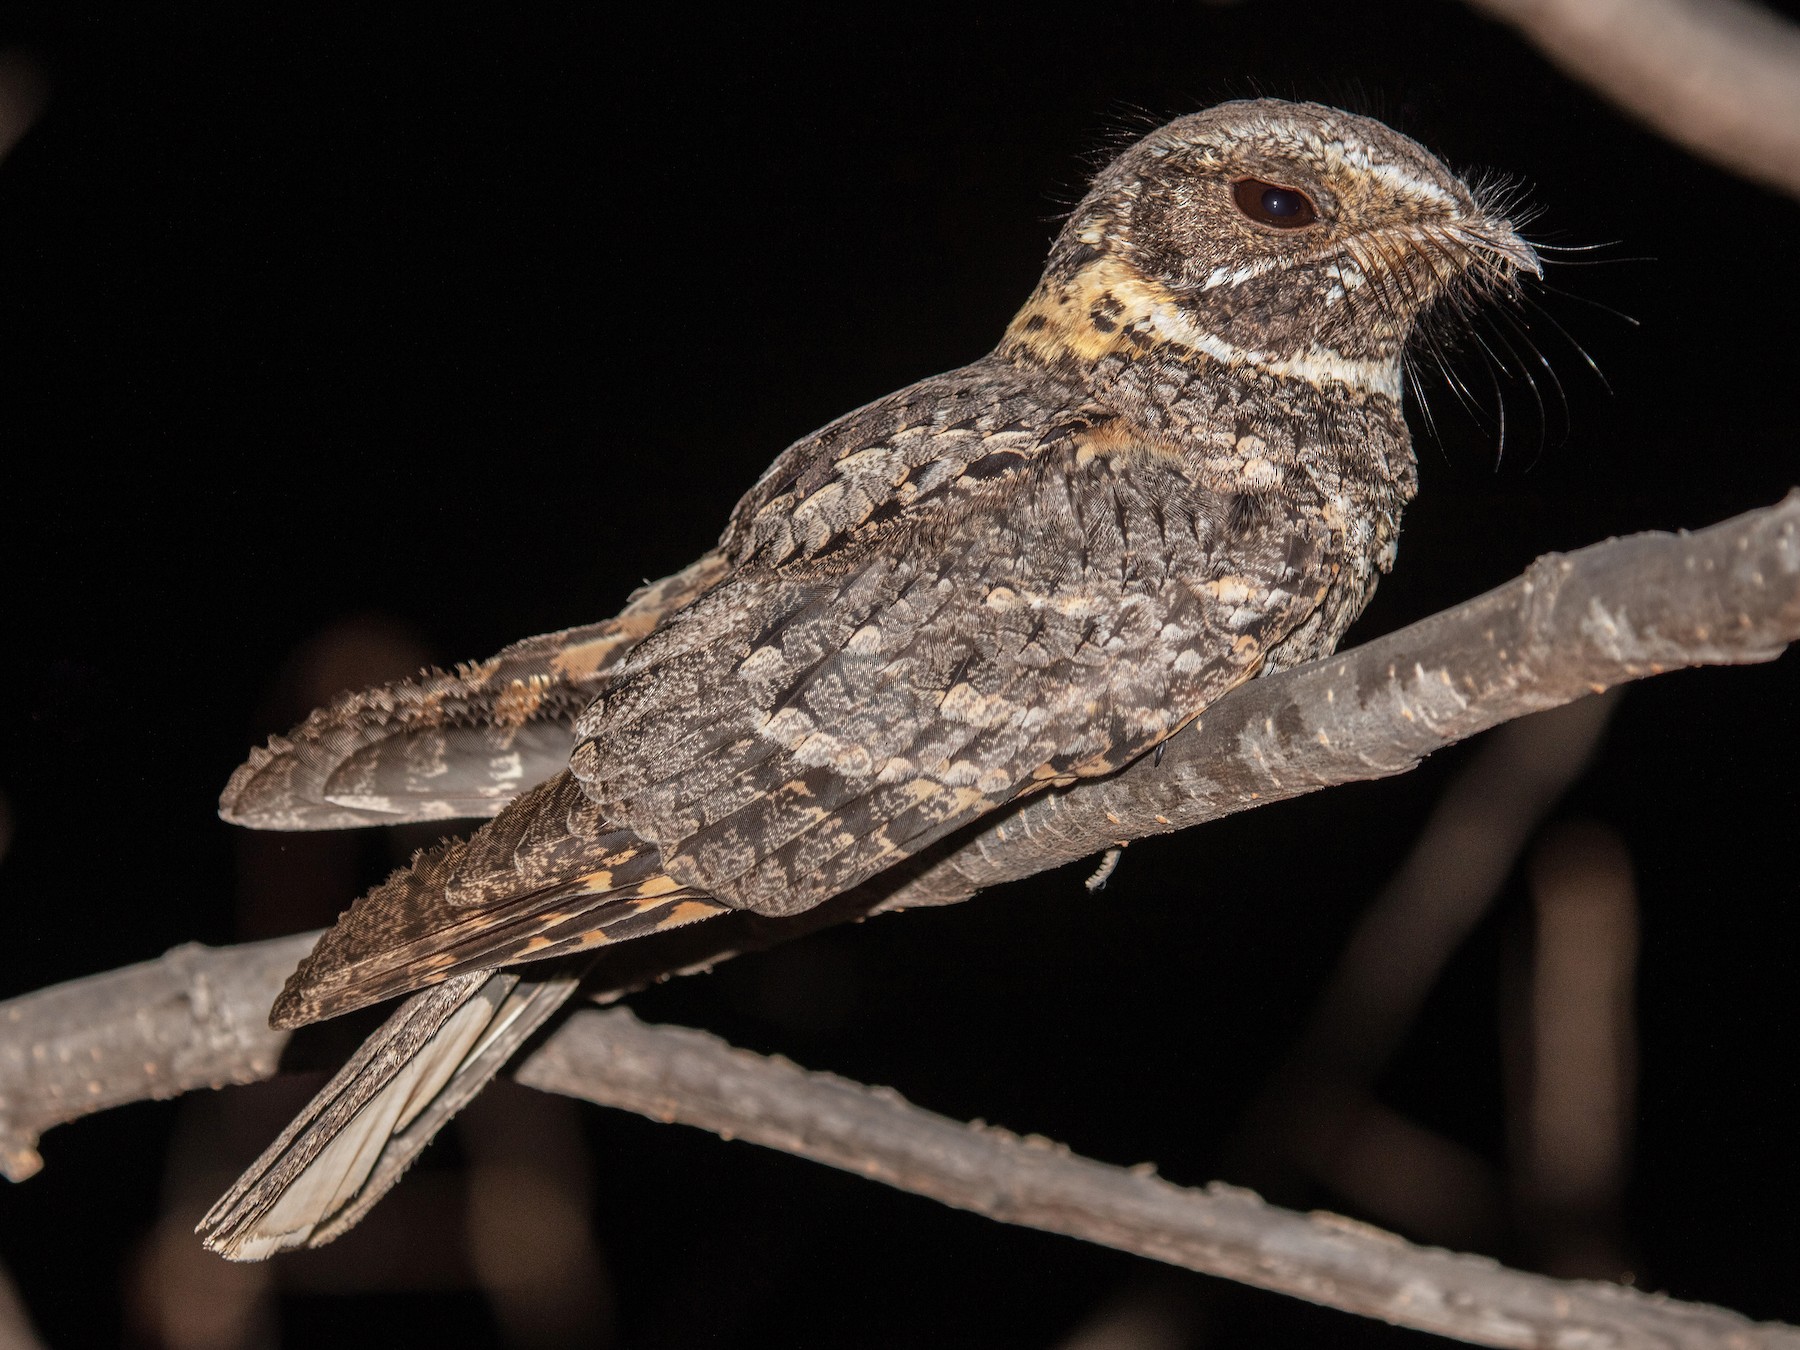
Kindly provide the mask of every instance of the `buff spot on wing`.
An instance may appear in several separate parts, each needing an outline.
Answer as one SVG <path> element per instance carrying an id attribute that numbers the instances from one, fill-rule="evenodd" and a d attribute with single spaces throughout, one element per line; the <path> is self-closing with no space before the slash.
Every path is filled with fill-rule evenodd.
<path id="1" fill-rule="evenodd" d="M 1084 464 L 1095 459 L 1120 460 L 1144 456 L 1181 462 L 1183 453 L 1180 445 L 1169 437 L 1136 428 L 1121 417 L 1077 433 L 1074 439 L 1077 450 L 1077 462 Z"/>
<path id="2" fill-rule="evenodd" d="M 1224 605 L 1238 606 L 1246 603 L 1261 589 L 1251 580 L 1241 576 L 1227 575 L 1206 583 L 1199 588 Z"/>
<path id="3" fill-rule="evenodd" d="M 659 919 L 656 926 L 656 931 L 677 927 L 725 912 L 727 907 L 700 900 L 685 900 L 672 905 Z"/>
<path id="4" fill-rule="evenodd" d="M 984 807 L 990 803 L 986 794 L 976 789 L 965 787 L 957 787 L 952 794 L 951 815 L 976 807 Z"/>

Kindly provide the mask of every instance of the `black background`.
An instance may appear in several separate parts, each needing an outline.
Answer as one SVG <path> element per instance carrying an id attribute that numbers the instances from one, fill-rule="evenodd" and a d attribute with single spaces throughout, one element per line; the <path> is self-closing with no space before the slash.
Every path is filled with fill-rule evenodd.
<path id="1" fill-rule="evenodd" d="M 1462 167 L 1497 167 L 1528 180 L 1540 239 L 1605 247 L 1604 265 L 1553 268 L 1543 302 L 1604 369 L 1611 394 L 1552 329 L 1537 329 L 1567 401 L 1505 376 L 1506 443 L 1430 384 L 1439 434 L 1420 436 L 1423 485 L 1393 574 L 1351 640 L 1363 640 L 1509 579 L 1536 555 L 1632 530 L 1700 525 L 1777 500 L 1794 481 L 1795 204 L 1701 164 L 1626 121 L 1503 31 L 1448 3 L 1344 5 L 1266 0 L 1233 8 L 1145 3 L 1000 12 L 825 8 L 724 16 L 679 5 L 519 14 L 491 7 L 420 23 L 209 7 L 91 21 L 64 7 L 0 16 L 0 40 L 30 45 L 54 82 L 43 119 L 0 169 L 0 782 L 15 830 L 0 872 L 0 995 L 147 958 L 188 939 L 220 943 L 323 922 L 391 860 L 382 840 L 352 845 L 357 872 L 279 913 L 243 903 L 248 865 L 311 877 L 305 840 L 249 852 L 213 814 L 217 790 L 253 741 L 292 722 L 307 643 L 353 619 L 444 663 L 614 611 L 633 584 L 671 572 L 710 544 L 735 498 L 784 444 L 848 408 L 987 350 L 1031 286 L 1048 240 L 1094 156 L 1149 121 L 1250 92 L 1319 98 L 1382 115 Z M 1100 898 L 1070 868 L 948 910 L 882 919 L 654 991 L 639 1010 L 903 1091 L 930 1109 L 1046 1134 L 1192 1184 L 1216 1177 L 1243 1106 L 1296 1030 L 1349 925 L 1399 859 L 1465 748 L 1396 781 L 1344 788 L 1133 848 Z M 1642 1285 L 1800 1321 L 1800 1177 L 1792 1153 L 1800 1015 L 1793 1007 L 1794 661 L 1766 667 L 1674 674 L 1631 691 L 1596 767 L 1561 809 L 1619 829 L 1640 872 L 1642 1093 L 1628 1217 Z M 1050 1345 L 1149 1269 L 1134 1258 L 973 1218 L 793 1159 L 592 1108 L 594 1219 L 625 1345 Z M 42 1176 L 0 1193 L 0 1251 L 52 1345 L 150 1344 L 126 1311 L 127 1274 L 158 1211 L 176 1104 L 129 1107 L 52 1133 Z M 1457 958 L 1380 1089 L 1411 1117 L 1502 1162 L 1497 966 L 1525 901 L 1519 882 Z M 283 1295 L 288 1344 L 487 1344 L 496 1334 L 481 1296 L 467 1291 Z M 1256 1293 L 1209 1303 L 1211 1345 L 1423 1345 L 1423 1338 Z M 260 1142 L 218 1145 L 228 1175 Z"/>

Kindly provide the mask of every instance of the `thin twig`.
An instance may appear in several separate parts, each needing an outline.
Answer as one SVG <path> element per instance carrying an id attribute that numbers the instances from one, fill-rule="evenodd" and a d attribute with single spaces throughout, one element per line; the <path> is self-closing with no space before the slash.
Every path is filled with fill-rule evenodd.
<path id="1" fill-rule="evenodd" d="M 1393 1323 L 1482 1345 L 1507 1347 L 1800 1348 L 1800 1328 L 1753 1322 L 1723 1309 L 1669 1300 L 1620 1285 L 1561 1281 L 1505 1268 L 1487 1258 L 1419 1247 L 1359 1222 L 1327 1214 L 1302 1215 L 1268 1205 L 1251 1192 L 1220 1184 L 1193 1190 L 1162 1181 L 1149 1167 L 1119 1168 L 1081 1157 L 1046 1139 L 946 1119 L 913 1106 L 889 1089 L 872 1088 L 737 1049 L 702 1031 L 645 1025 L 623 1008 L 579 1012 L 517 1070 L 521 1083 L 779 1149 L 1007 1223 L 1055 1232 Z"/>
<path id="2" fill-rule="evenodd" d="M 1761 6 L 1741 0 L 1468 0 L 1472 5 L 1517 27 L 1554 62 L 1666 136 L 1699 155 L 1754 180 L 1800 197 L 1800 29 Z"/>
<path id="3" fill-rule="evenodd" d="M 1800 1331 L 1613 1285 L 1570 1283 L 1506 1269 L 1485 1258 L 1417 1247 L 1359 1222 L 1330 1215 L 1303 1216 L 1266 1205 L 1252 1193 L 1218 1184 L 1199 1191 L 1159 1181 L 1148 1168 L 1122 1169 L 1079 1157 L 1046 1140 L 951 1121 L 910 1106 L 890 1090 L 868 1088 L 734 1048 L 703 1032 L 642 1024 L 624 1009 L 583 1011 L 561 1025 L 516 1071 L 521 1083 L 775 1147 L 1005 1222 L 1057 1232 L 1403 1325 L 1494 1346 L 1668 1347 L 1689 1350 L 1800 1350 Z M 69 1013 L 82 1001 L 115 1004 L 133 987 L 156 1013 L 143 1020 L 149 1044 L 164 1053 L 165 1070 L 135 1080 L 163 1097 L 187 1089 L 269 1075 L 287 1033 L 269 1032 L 260 1043 L 238 1037 L 236 1029 L 259 1021 L 286 969 L 280 948 L 305 938 L 229 948 L 183 947 L 154 962 L 50 989 L 14 1002 Z M 13 1023 L 49 1031 L 29 1013 Z M 177 1047 L 182 1025 L 192 1028 L 192 1044 Z M 130 1024 L 115 1020 L 110 1029 L 129 1038 Z"/>

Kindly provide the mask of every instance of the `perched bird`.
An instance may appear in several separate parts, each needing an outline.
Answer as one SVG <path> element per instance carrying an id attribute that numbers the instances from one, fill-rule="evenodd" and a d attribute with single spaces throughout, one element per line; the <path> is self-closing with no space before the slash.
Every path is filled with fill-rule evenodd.
<path id="1" fill-rule="evenodd" d="M 1436 301 L 1506 292 L 1538 259 L 1507 219 L 1423 148 L 1380 123 L 1316 105 L 1255 99 L 1179 118 L 1135 143 L 1101 171 L 1058 235 L 1041 281 L 992 354 L 843 416 L 784 452 L 737 506 L 716 550 L 603 625 L 527 640 L 484 664 L 344 699 L 252 757 L 225 791 L 222 814 L 252 827 L 297 828 L 499 813 L 468 839 L 430 850 L 353 905 L 293 975 L 273 1008 L 274 1024 L 293 1027 L 407 992 L 414 995 L 201 1225 L 210 1246 L 238 1259 L 329 1239 L 359 1217 L 428 1136 L 576 986 L 564 967 L 541 979 L 503 969 L 741 910 L 792 916 L 847 890 L 1025 795 L 1112 773 L 1153 749 L 1244 680 L 1330 652 L 1393 562 L 1401 511 L 1415 491 L 1415 462 L 1402 409 L 1402 355 L 1418 320 Z"/>

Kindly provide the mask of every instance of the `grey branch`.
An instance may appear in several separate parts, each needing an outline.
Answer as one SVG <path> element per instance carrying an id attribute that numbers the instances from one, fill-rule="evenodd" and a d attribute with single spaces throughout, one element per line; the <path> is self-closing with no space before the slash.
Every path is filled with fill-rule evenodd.
<path id="1" fill-rule="evenodd" d="M 966 841 L 885 902 L 890 906 L 962 899 L 983 887 L 1086 857 L 1117 843 L 1179 829 L 1333 785 L 1406 773 L 1432 752 L 1499 724 L 1646 676 L 1681 667 L 1770 661 L 1800 635 L 1800 494 L 1697 533 L 1637 535 L 1537 560 L 1520 579 L 1364 646 L 1247 684 L 1170 742 L 1160 765 L 1148 757 L 1107 780 L 1035 800 Z"/>
<path id="2" fill-rule="evenodd" d="M 1696 153 L 1749 178 L 1800 197 L 1800 29 L 1748 0 L 1470 0 L 1471 4 L 1515 26 L 1556 63 L 1664 135 Z"/>
<path id="3" fill-rule="evenodd" d="M 219 950 L 187 943 L 159 959 L 47 988 L 0 1003 L 0 1173 L 16 1183 L 36 1173 L 43 1164 L 35 1145 L 45 1129 L 131 1102 L 171 1098 L 196 1089 L 257 1082 L 274 1076 L 288 1034 L 268 1027 L 267 1012 L 284 979 L 319 936 L 311 932 Z"/>
<path id="4" fill-rule="evenodd" d="M 1078 859 L 1120 843 L 1332 785 L 1405 772 L 1432 751 L 1502 722 L 1666 669 L 1770 660 L 1800 635 L 1800 493 L 1695 534 L 1644 534 L 1542 559 L 1512 583 L 1356 650 L 1251 683 L 1172 741 L 1161 765 L 1147 759 L 1113 778 L 1041 798 L 953 844 L 898 885 L 780 923 L 735 915 L 668 936 L 716 930 L 703 947 L 621 943 L 660 965 L 607 968 L 602 993 L 878 908 L 960 900 L 984 886 Z M 1494 1345 L 1559 1344 L 1528 1312 L 1591 1308 L 1598 1329 L 1583 1345 L 1800 1346 L 1799 1333 L 1606 1287 L 1561 1284 L 1445 1253 L 1422 1251 L 1348 1222 L 1282 1215 L 1238 1193 L 1190 1193 L 1056 1151 L 935 1121 L 941 1129 L 1029 1158 L 1030 1195 L 996 1187 L 992 1155 L 959 1193 L 954 1168 L 927 1185 L 904 1181 L 938 1145 L 920 1134 L 904 1156 L 881 1153 L 923 1115 L 865 1090 L 861 1097 L 899 1113 L 874 1136 L 818 1145 L 841 1165 L 1009 1220 L 1047 1227 L 1419 1327 Z M 179 948 L 162 959 L 0 1003 L 0 1163 L 15 1180 L 37 1169 L 36 1139 L 45 1128 L 117 1104 L 272 1076 L 285 1040 L 262 1021 L 282 978 L 313 937 L 304 935 L 229 949 Z M 596 1101 L 629 1094 L 633 1080 L 588 1043 L 604 1029 L 627 1027 L 636 1047 L 665 1044 L 652 1111 L 747 1136 L 768 1107 L 746 1100 L 746 1119 L 712 1126 L 718 1095 L 673 1094 L 674 1064 L 697 1055 L 695 1034 L 595 1016 L 575 1018 L 520 1070 L 532 1082 L 542 1055 L 562 1056 Z M 827 1095 L 794 1107 L 764 1141 L 783 1148 L 827 1135 L 828 1118 L 852 1086 L 820 1079 Z M 715 1046 L 740 1072 L 794 1090 L 800 1071 Z"/>
<path id="5" fill-rule="evenodd" d="M 703 1031 L 644 1025 L 625 1009 L 579 1012 L 517 1070 L 518 1082 L 805 1157 L 999 1221 L 1066 1235 L 1343 1310 L 1481 1345 L 1508 1347 L 1800 1348 L 1800 1328 L 1752 1322 L 1727 1310 L 1675 1301 L 1614 1284 L 1562 1281 L 1505 1268 L 1487 1258 L 1420 1247 L 1360 1222 L 1328 1214 L 1302 1215 L 1268 1205 L 1252 1192 L 1216 1183 L 1203 1189 L 1184 1188 L 1158 1178 L 1150 1167 L 1121 1168 L 1074 1155 L 1061 1144 L 984 1125 L 966 1125 L 916 1108 L 889 1089 L 871 1088 L 732 1047 Z"/>

